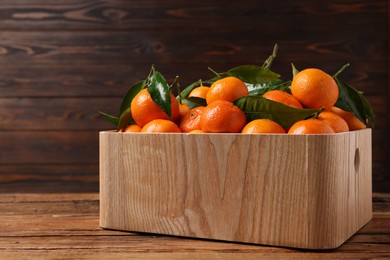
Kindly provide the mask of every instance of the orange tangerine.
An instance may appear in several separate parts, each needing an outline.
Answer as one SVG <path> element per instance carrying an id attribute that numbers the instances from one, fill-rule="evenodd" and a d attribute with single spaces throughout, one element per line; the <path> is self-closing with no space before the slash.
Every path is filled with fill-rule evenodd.
<path id="1" fill-rule="evenodd" d="M 141 132 L 158 133 L 179 133 L 181 132 L 178 126 L 173 122 L 169 120 L 163 119 L 156 119 L 151 121 L 144 126 L 142 127 Z"/>
<path id="2" fill-rule="evenodd" d="M 204 86 L 200 86 L 195 88 L 189 93 L 189 95 L 187 96 L 192 97 L 196 97 L 206 99 L 207 94 L 210 88 L 211 87 Z"/>
<path id="3" fill-rule="evenodd" d="M 333 77 L 323 71 L 319 69 L 314 68 L 310 68 L 301 71 L 295 75 L 292 81 L 291 86 L 291 90 L 292 94 L 304 107 L 318 109 L 323 107 L 328 110 L 335 104 L 338 98 L 339 94 L 339 90 L 336 82 Z"/>
<path id="4" fill-rule="evenodd" d="M 305 119 L 307 120 L 302 120 L 297 122 L 292 125 L 288 132 L 288 134 L 328 134 L 335 133 L 333 129 L 327 124 L 321 120 L 315 119 Z"/>
<path id="5" fill-rule="evenodd" d="M 295 97 L 288 93 L 284 91 L 280 90 L 273 90 L 265 93 L 263 96 L 264 97 L 270 100 L 272 100 L 283 104 L 288 106 L 300 109 L 304 108 L 302 106 L 302 105 Z"/>
<path id="6" fill-rule="evenodd" d="M 177 101 L 172 93 L 170 94 L 171 100 L 171 118 L 154 102 L 149 93 L 147 89 L 145 88 L 138 93 L 133 99 L 131 103 L 131 113 L 135 121 L 138 125 L 142 127 L 152 120 L 157 119 L 168 119 L 174 121 L 178 119 L 180 115 L 179 105 Z"/>
<path id="7" fill-rule="evenodd" d="M 366 125 L 362 122 L 354 115 L 350 112 L 346 111 L 336 107 L 332 107 L 330 111 L 342 117 L 347 123 L 350 131 L 358 130 L 366 128 Z"/>
<path id="8" fill-rule="evenodd" d="M 240 97 L 248 95 L 248 91 L 247 87 L 243 81 L 238 78 L 234 77 L 227 77 L 216 81 L 212 84 L 207 94 L 206 99 L 207 104 L 211 104 L 213 102 L 218 100 L 222 100 L 232 102 Z"/>
<path id="9" fill-rule="evenodd" d="M 219 133 L 239 133 L 246 124 L 246 117 L 244 112 L 232 103 L 227 101 L 221 100 L 217 100 L 206 106 L 203 111 L 200 118 L 200 124 L 201 128 L 204 132 Z"/>
<path id="10" fill-rule="evenodd" d="M 320 113 L 317 119 L 321 120 L 328 124 L 328 125 L 332 127 L 333 130 L 337 133 L 344 132 L 348 132 L 349 130 L 349 128 L 347 122 L 340 116 L 332 112 L 328 111 L 324 111 Z"/>
<path id="11" fill-rule="evenodd" d="M 270 133 L 286 133 L 286 130 L 281 126 L 277 123 L 271 120 L 267 119 L 257 119 L 252 121 L 245 125 L 241 132 L 245 134 L 251 134 Z"/>

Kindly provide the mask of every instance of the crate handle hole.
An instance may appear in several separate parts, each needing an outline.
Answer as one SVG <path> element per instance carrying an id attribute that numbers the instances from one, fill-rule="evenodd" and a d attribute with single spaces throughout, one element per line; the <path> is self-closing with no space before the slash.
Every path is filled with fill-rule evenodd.
<path id="1" fill-rule="evenodd" d="M 354 161 L 355 172 L 358 172 L 360 164 L 360 155 L 359 148 L 356 148 L 355 152 Z"/>

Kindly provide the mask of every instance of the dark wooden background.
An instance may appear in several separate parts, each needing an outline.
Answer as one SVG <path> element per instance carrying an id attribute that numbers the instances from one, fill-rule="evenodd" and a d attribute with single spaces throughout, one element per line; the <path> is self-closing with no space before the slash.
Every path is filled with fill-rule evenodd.
<path id="1" fill-rule="evenodd" d="M 98 110 L 117 114 L 120 101 L 130 84 L 146 77 L 152 64 L 170 80 L 179 74 L 181 85 L 212 76 L 206 67 L 221 71 L 241 64 L 261 64 L 270 53 L 275 43 L 279 44 L 279 53 L 272 69 L 282 74 L 283 79 L 291 79 L 291 61 L 300 69 L 308 67 L 319 67 L 332 74 L 348 61 L 352 65 L 341 77 L 366 94 L 373 107 L 377 117 L 376 127 L 373 131 L 373 189 L 377 192 L 389 192 L 390 178 L 389 170 L 390 134 L 389 39 L 389 2 L 385 0 L 368 1 L 358 0 L 257 1 L 253 0 L 229 1 L 198 1 L 108 0 L 104 1 L 88 0 L 1 0 L 0 5 L 0 192 L 81 192 L 98 191 L 98 131 L 113 128 L 98 115 Z"/>

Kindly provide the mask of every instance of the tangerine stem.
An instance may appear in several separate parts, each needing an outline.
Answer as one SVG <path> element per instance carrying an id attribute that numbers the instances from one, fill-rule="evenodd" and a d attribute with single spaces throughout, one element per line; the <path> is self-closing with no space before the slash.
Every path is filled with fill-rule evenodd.
<path id="1" fill-rule="evenodd" d="M 150 82 L 150 78 L 155 71 L 154 64 L 152 64 L 150 71 L 147 77 L 146 84 L 144 84 L 148 86 Z"/>
<path id="2" fill-rule="evenodd" d="M 319 112 L 315 113 L 313 117 L 313 118 L 317 119 L 320 113 L 324 111 L 325 107 L 321 107 Z"/>
<path id="3" fill-rule="evenodd" d="M 333 75 L 333 78 L 335 78 L 340 74 L 348 67 L 351 65 L 348 63 L 346 64 L 337 72 Z"/>
<path id="4" fill-rule="evenodd" d="M 268 69 L 270 68 L 273 61 L 276 56 L 278 49 L 278 45 L 276 44 L 275 43 L 272 54 L 265 60 L 262 66 L 263 68 Z"/>
<path id="5" fill-rule="evenodd" d="M 221 77 L 220 74 L 213 70 L 212 68 L 208 67 L 208 69 L 218 77 Z"/>

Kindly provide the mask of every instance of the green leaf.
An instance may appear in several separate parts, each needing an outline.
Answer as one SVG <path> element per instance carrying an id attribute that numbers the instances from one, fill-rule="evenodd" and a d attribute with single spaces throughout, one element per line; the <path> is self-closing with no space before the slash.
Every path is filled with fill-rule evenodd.
<path id="1" fill-rule="evenodd" d="M 238 77 L 239 78 L 246 83 L 256 84 L 260 84 L 274 80 L 279 78 L 281 76 L 280 75 L 260 66 L 252 65 L 242 65 L 229 70 L 226 74 L 230 76 Z"/>
<path id="2" fill-rule="evenodd" d="M 269 91 L 274 90 L 281 90 L 285 91 L 289 93 L 290 91 L 289 86 L 291 82 L 285 82 L 279 79 L 275 80 L 260 84 L 250 84 L 246 83 L 248 90 L 250 96 L 262 95 Z"/>
<path id="3" fill-rule="evenodd" d="M 196 97 L 186 97 L 188 98 L 183 98 L 182 101 L 185 102 L 190 109 L 200 106 L 207 106 L 206 100 L 202 98 Z"/>
<path id="4" fill-rule="evenodd" d="M 119 118 L 115 116 L 110 115 L 101 111 L 98 112 L 109 122 L 113 124 L 117 127 L 119 123 Z"/>
<path id="5" fill-rule="evenodd" d="M 117 130 L 119 130 L 126 127 L 131 124 L 135 124 L 135 122 L 132 116 L 131 112 L 131 108 L 129 106 L 129 108 L 122 112 L 120 116 L 118 126 L 117 125 Z"/>
<path id="6" fill-rule="evenodd" d="M 127 93 L 125 95 L 123 99 L 121 104 L 120 109 L 119 115 L 120 115 L 126 110 L 130 107 L 131 102 L 136 95 L 145 87 L 147 81 L 143 80 L 131 86 Z"/>
<path id="7" fill-rule="evenodd" d="M 336 76 L 335 80 L 339 88 L 339 97 L 335 105 L 335 106 L 340 108 L 346 111 L 348 111 L 355 115 L 358 119 L 366 125 L 368 123 L 373 127 L 375 123 L 375 116 L 371 107 L 369 103 L 362 93 L 346 83 L 339 80 Z"/>
<path id="8" fill-rule="evenodd" d="M 171 117 L 171 107 L 170 90 L 169 85 L 161 73 L 153 70 L 151 74 L 148 79 L 148 91 L 150 94 L 153 101 L 170 117 Z"/>
<path id="9" fill-rule="evenodd" d="M 299 109 L 287 106 L 281 103 L 270 100 L 260 96 L 245 96 L 247 97 L 242 97 L 232 102 L 241 109 L 246 114 L 248 121 L 264 118 L 272 120 L 280 124 L 282 127 L 287 128 L 294 124 L 295 122 L 312 117 L 322 111 L 321 109 Z"/>
<path id="10" fill-rule="evenodd" d="M 367 99 L 361 94 L 360 96 L 364 105 L 365 111 L 366 116 L 368 120 L 368 123 L 373 129 L 375 125 L 375 115 L 371 106 Z"/>

